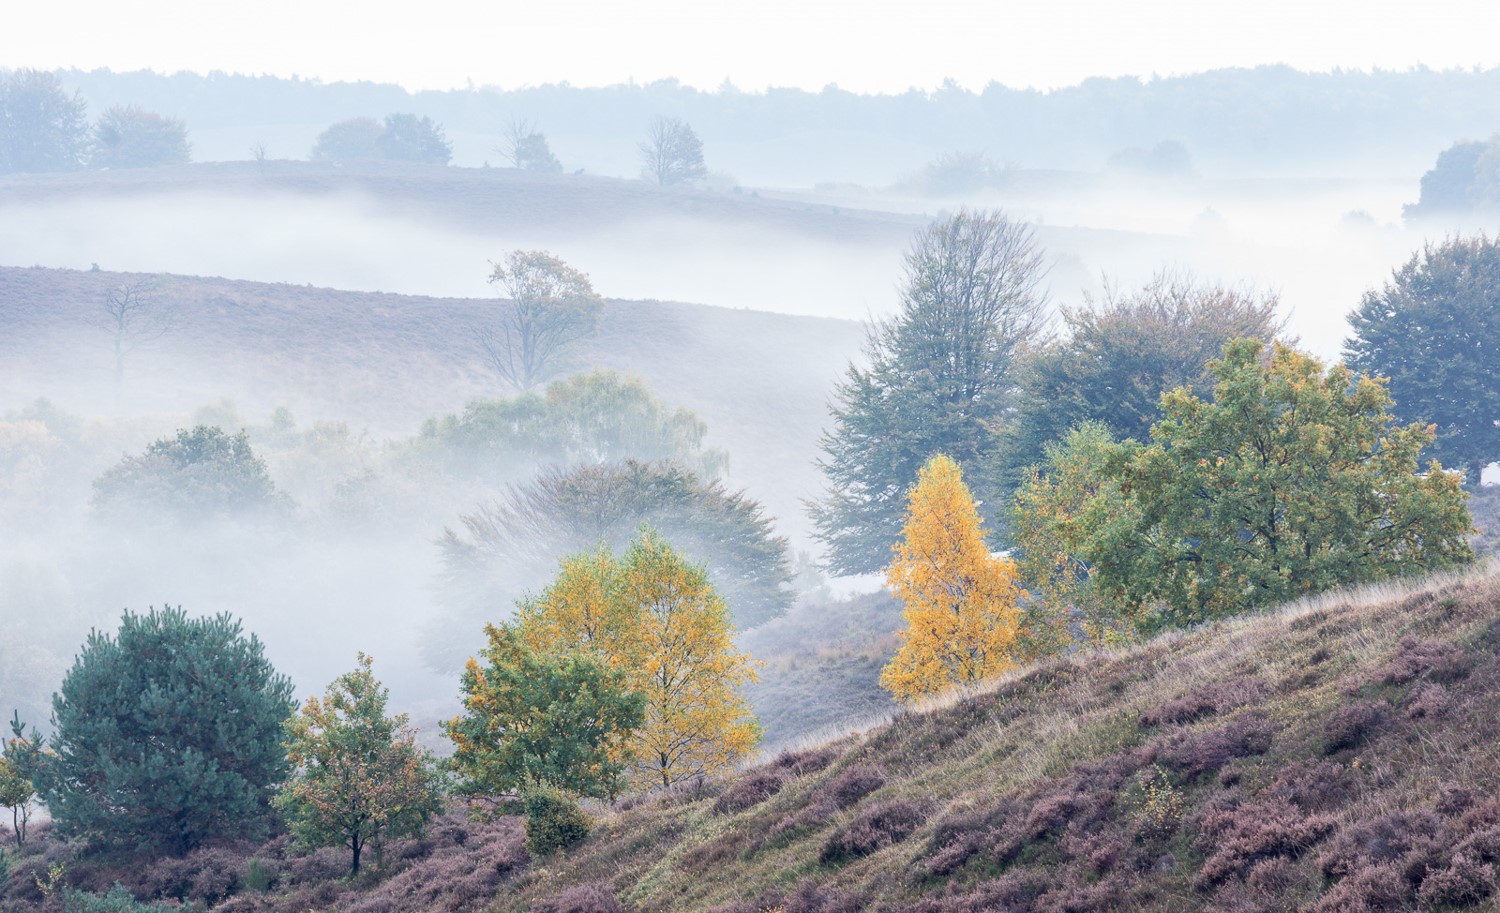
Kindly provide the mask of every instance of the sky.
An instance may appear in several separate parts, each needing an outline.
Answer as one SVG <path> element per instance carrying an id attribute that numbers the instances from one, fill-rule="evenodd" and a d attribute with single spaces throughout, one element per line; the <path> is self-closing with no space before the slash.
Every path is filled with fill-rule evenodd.
<path id="1" fill-rule="evenodd" d="M 1173 0 L 930 0 L 897 4 L 868 0 L 491 0 L 480 2 L 390 0 L 0 0 L 0 67 L 226 72 L 398 83 L 412 90 L 488 86 L 511 88 L 567 81 L 580 87 L 671 78 L 706 89 L 729 82 L 746 91 L 778 86 L 815 90 L 831 84 L 863 94 L 937 88 L 946 78 L 973 90 L 990 83 L 1045 89 L 1071 85 L 1091 76 L 1170 76 L 1224 67 L 1284 63 L 1303 70 L 1495 67 L 1500 64 L 1500 3 L 1495 0 Z"/>

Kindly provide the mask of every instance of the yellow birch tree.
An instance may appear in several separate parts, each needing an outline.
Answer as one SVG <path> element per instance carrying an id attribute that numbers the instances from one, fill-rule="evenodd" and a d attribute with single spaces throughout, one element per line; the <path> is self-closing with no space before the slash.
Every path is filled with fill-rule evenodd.
<path id="1" fill-rule="evenodd" d="M 728 607 L 715 591 L 704 568 L 689 562 L 658 534 L 646 529 L 619 560 L 603 549 L 565 559 L 555 582 L 537 597 L 522 604 L 516 621 L 524 639 L 534 650 L 585 650 L 599 657 L 608 667 L 626 671 L 630 687 L 645 696 L 645 721 L 624 741 L 628 780 L 637 790 L 665 786 L 728 769 L 755 749 L 761 730 L 737 688 L 756 679 L 754 660 L 734 648 Z"/>
<path id="2" fill-rule="evenodd" d="M 882 672 L 880 683 L 900 701 L 909 703 L 927 696 L 966 686 L 1004 672 L 1016 666 L 1014 651 L 1022 615 L 1018 603 L 1024 591 L 1017 584 L 1014 562 L 991 555 L 985 543 L 979 514 L 956 462 L 941 453 L 928 461 L 911 491 L 902 540 L 895 547 L 895 558 L 886 570 L 887 586 L 903 603 L 907 627 L 901 634 L 902 646 Z"/>

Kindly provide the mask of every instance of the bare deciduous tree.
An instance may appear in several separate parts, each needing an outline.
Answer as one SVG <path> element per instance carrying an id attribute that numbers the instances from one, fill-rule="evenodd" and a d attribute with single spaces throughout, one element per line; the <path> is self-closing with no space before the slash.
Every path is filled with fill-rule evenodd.
<path id="1" fill-rule="evenodd" d="M 103 327 L 111 336 L 114 359 L 114 375 L 117 394 L 123 389 L 126 360 L 133 351 L 159 340 L 174 328 L 175 312 L 161 303 L 157 296 L 158 282 L 155 276 L 127 281 L 107 292 L 103 310 Z"/>
<path id="2" fill-rule="evenodd" d="M 519 390 L 528 390 L 557 372 L 566 350 L 575 342 L 596 332 L 604 301 L 593 289 L 587 276 L 546 251 L 514 251 L 500 264 L 495 264 L 489 282 L 501 285 L 509 298 L 501 304 L 495 326 L 475 328 L 475 336 L 495 370 Z"/>
<path id="3" fill-rule="evenodd" d="M 639 146 L 646 176 L 663 185 L 684 183 L 703 178 L 707 173 L 703 158 L 701 141 L 689 125 L 681 120 L 659 116 L 651 122 L 647 140 Z"/>
<path id="4" fill-rule="evenodd" d="M 514 168 L 545 173 L 558 173 L 562 171 L 562 164 L 552 152 L 544 134 L 539 131 L 533 121 L 522 118 L 511 119 L 505 130 L 503 144 L 497 149 Z"/>

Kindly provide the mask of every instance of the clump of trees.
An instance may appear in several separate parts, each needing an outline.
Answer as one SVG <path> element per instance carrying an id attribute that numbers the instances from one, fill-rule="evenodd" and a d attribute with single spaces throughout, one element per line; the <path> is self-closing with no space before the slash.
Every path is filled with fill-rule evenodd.
<path id="1" fill-rule="evenodd" d="M 477 327 L 474 333 L 491 366 L 505 380 L 523 393 L 565 369 L 567 357 L 578 342 L 596 334 L 605 302 L 594 290 L 587 276 L 546 251 L 514 251 L 501 263 L 494 264 L 489 282 L 503 288 L 507 296 L 498 309 L 493 325 Z"/>
<path id="2" fill-rule="evenodd" d="M 993 430 L 1002 423 L 1016 402 L 1011 372 L 1025 345 L 1037 338 L 1044 324 L 1046 299 L 1039 289 L 1046 267 L 1031 230 L 998 212 L 962 211 L 921 231 L 908 252 L 899 313 L 868 327 L 866 347 L 868 366 L 850 365 L 835 392 L 832 430 L 823 436 L 818 464 L 827 479 L 827 495 L 809 506 L 818 539 L 824 543 L 829 567 L 838 574 L 873 573 L 883 568 L 902 529 L 906 495 L 922 467 L 936 452 L 945 454 L 982 483 L 981 467 L 996 445 Z M 980 496 L 989 501 L 987 486 L 980 484 Z"/>
<path id="3" fill-rule="evenodd" d="M 1434 438 L 1430 426 L 1396 424 L 1385 384 L 1339 365 L 1331 368 L 1281 343 L 1266 358 L 1259 340 L 1235 340 L 1211 369 L 1216 382 L 1211 400 L 1182 388 L 1166 394 L 1149 443 L 1115 441 L 1101 425 L 1081 426 L 1052 448 L 1017 494 L 1012 518 L 1028 579 L 1054 598 L 1072 595 L 1099 606 L 1106 628 L 1138 632 L 1190 624 L 1347 585 L 1437 570 L 1472 560 L 1470 520 L 1459 478 L 1434 461 L 1424 468 L 1418 457 Z"/>
<path id="4" fill-rule="evenodd" d="M 1346 343 L 1345 356 L 1352 369 L 1388 378 L 1393 413 L 1404 422 L 1433 422 L 1437 434 L 1430 451 L 1447 466 L 1461 468 L 1469 485 L 1478 486 L 1483 468 L 1500 457 L 1500 365 L 1493 356 L 1494 341 L 1500 338 L 1500 241 L 1481 235 L 1469 238 L 1453 237 L 1439 244 L 1428 244 L 1403 265 L 1381 289 L 1368 291 L 1349 320 L 1354 333 Z"/>
<path id="5" fill-rule="evenodd" d="M 1492 211 L 1500 207 L 1500 135 L 1485 141 L 1462 140 L 1440 153 L 1433 167 L 1421 177 L 1419 202 L 1404 206 L 1403 215 L 1409 219 Z"/>
<path id="6" fill-rule="evenodd" d="M 262 837 L 271 825 L 271 798 L 289 770 L 282 744 L 283 726 L 295 709 L 289 680 L 275 672 L 256 636 L 246 637 L 230 615 L 191 619 L 179 608 L 166 607 L 140 615 L 126 611 L 116 635 L 93 631 L 54 699 L 55 734 L 37 786 L 60 832 L 100 845 L 180 855 L 212 839 Z"/>
<path id="7" fill-rule="evenodd" d="M 230 435 L 217 426 L 199 425 L 190 430 L 179 430 L 175 437 L 156 440 L 139 456 L 128 456 L 94 481 L 93 507 L 100 515 L 115 518 L 170 518 L 180 520 L 233 516 L 246 517 L 284 509 L 288 502 L 274 487 L 264 461 L 255 454 L 244 431 Z"/>
<path id="8" fill-rule="evenodd" d="M 131 106 L 115 106 L 106 110 L 91 128 L 87 120 L 87 102 L 76 92 L 68 94 L 55 74 L 23 68 L 0 78 L 0 174 L 70 171 L 88 167 L 113 169 L 187 163 L 191 157 L 185 122 Z"/>
<path id="9" fill-rule="evenodd" d="M 533 651 L 574 651 L 590 655 L 607 668 L 625 672 L 630 689 L 644 695 L 644 721 L 624 740 L 625 781 L 636 790 L 664 786 L 725 771 L 752 752 L 759 739 L 759 728 L 736 689 L 757 678 L 752 660 L 734 648 L 729 613 L 702 566 L 691 563 L 659 534 L 647 528 L 618 559 L 604 548 L 565 559 L 554 582 L 538 595 L 519 604 L 515 624 L 521 640 Z"/>
<path id="10" fill-rule="evenodd" d="M 378 863 L 386 839 L 423 834 L 429 819 L 441 809 L 441 783 L 432 757 L 419 746 L 406 714 L 387 716 L 388 691 L 373 674 L 371 658 L 360 652 L 355 669 L 336 678 L 322 699 L 312 696 L 286 725 L 285 753 L 295 772 L 274 798 L 275 805 L 287 815 L 293 835 L 305 846 L 346 846 L 351 852 L 351 876 L 359 873 L 363 851 L 369 845 L 374 847 Z"/>
<path id="11" fill-rule="evenodd" d="M 645 176 L 663 186 L 691 183 L 707 176 L 703 157 L 702 142 L 690 125 L 680 119 L 658 116 L 650 122 L 647 138 L 639 146 Z"/>
<path id="12" fill-rule="evenodd" d="M 391 113 L 381 121 L 368 117 L 354 118 L 332 124 L 319 135 L 309 156 L 315 161 L 344 162 L 380 160 L 413 162 L 446 165 L 452 158 L 452 146 L 441 125 L 424 116 L 408 113 Z"/>
<path id="13" fill-rule="evenodd" d="M 539 131 L 531 121 L 517 118 L 511 121 L 505 131 L 504 144 L 500 151 L 515 169 L 542 173 L 560 173 L 563 169 L 561 163 L 552 152 L 544 134 Z"/>

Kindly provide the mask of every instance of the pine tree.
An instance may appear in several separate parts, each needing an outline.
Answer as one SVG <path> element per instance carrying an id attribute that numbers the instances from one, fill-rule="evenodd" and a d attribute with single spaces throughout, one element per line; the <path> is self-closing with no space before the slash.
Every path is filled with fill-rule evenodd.
<path id="1" fill-rule="evenodd" d="M 351 875 L 359 873 L 363 849 L 372 844 L 378 855 L 386 838 L 421 835 L 430 817 L 441 809 L 439 783 L 433 759 L 415 743 L 416 730 L 409 728 L 407 714 L 386 717 L 388 691 L 373 675 L 371 658 L 360 652 L 356 669 L 335 679 L 321 699 L 312 696 L 287 725 L 286 752 L 297 773 L 276 796 L 275 804 L 287 814 L 294 834 L 306 846 L 343 845 L 351 850 Z"/>
<path id="2" fill-rule="evenodd" d="M 55 737 L 39 790 L 60 831 L 101 844 L 181 854 L 215 837 L 261 837 L 269 828 L 271 795 L 286 773 L 287 763 L 281 744 L 283 723 L 294 710 L 289 680 L 275 672 L 256 636 L 245 637 L 238 622 L 226 613 L 209 618 L 188 618 L 181 608 L 168 607 L 141 615 L 125 612 L 117 635 L 92 632 L 54 699 Z"/>
<path id="3" fill-rule="evenodd" d="M 928 461 L 910 495 L 903 537 L 886 572 L 887 585 L 903 603 L 907 628 L 902 633 L 902 646 L 881 674 L 881 683 L 902 702 L 977 683 L 1013 668 L 1021 615 L 1018 603 L 1023 593 L 1017 584 L 1013 562 L 991 555 L 985 543 L 980 516 L 956 462 L 941 453 Z"/>

